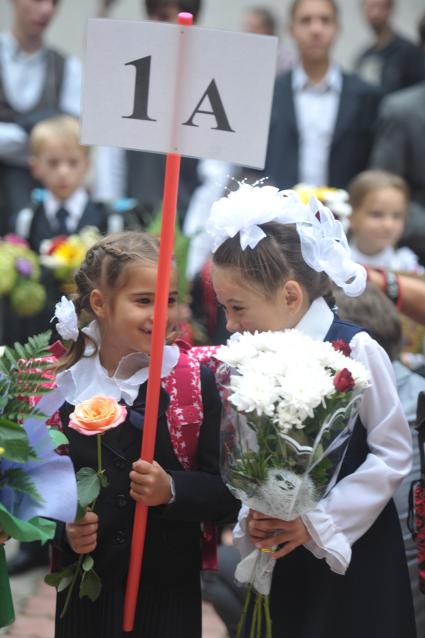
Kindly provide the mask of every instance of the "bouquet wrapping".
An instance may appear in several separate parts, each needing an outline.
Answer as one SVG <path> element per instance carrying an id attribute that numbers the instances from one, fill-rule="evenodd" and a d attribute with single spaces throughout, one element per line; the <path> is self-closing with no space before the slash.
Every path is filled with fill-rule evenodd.
<path id="1" fill-rule="evenodd" d="M 335 482 L 357 417 L 359 404 L 364 391 L 369 386 L 369 373 L 361 363 L 350 358 L 348 344 L 341 340 L 333 343 L 316 341 L 295 329 L 284 331 L 236 335 L 215 355 L 222 363 L 218 376 L 223 400 L 222 437 L 222 475 L 231 492 L 247 506 L 272 517 L 289 521 L 301 516 L 313 508 L 329 491 Z M 255 550 L 239 563 L 236 573 L 237 580 L 251 586 L 259 595 L 269 596 L 274 562 L 270 552 Z"/>
<path id="2" fill-rule="evenodd" d="M 77 503 L 77 487 L 72 462 L 68 457 L 59 455 L 55 450 L 67 441 L 63 434 L 53 426 L 55 414 L 64 400 L 63 395 L 55 388 L 50 368 L 52 360 L 49 344 L 50 332 L 29 338 L 27 345 L 16 343 L 13 348 L 6 347 L 0 361 L 0 532 L 20 541 L 31 541 L 38 540 L 43 543 L 52 538 L 55 532 L 55 523 L 50 518 L 67 522 L 74 520 Z M 4 551 L 0 544 L 0 628 L 14 621 L 14 613 Z"/>

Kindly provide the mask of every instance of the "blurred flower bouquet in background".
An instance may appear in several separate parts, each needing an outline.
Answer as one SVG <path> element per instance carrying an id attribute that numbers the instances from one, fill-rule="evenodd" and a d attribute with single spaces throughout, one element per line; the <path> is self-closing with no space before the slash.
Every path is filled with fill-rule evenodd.
<path id="1" fill-rule="evenodd" d="M 349 225 L 349 218 L 352 212 L 352 208 L 349 202 L 349 195 L 346 190 L 325 186 L 316 187 L 303 183 L 299 183 L 293 187 L 304 204 L 308 204 L 312 197 L 316 198 L 332 211 L 334 215 L 342 224 L 345 232 L 347 232 Z"/>
<path id="2" fill-rule="evenodd" d="M 55 532 L 55 523 L 51 519 L 70 521 L 74 520 L 77 503 L 77 493 L 75 476 L 71 460 L 54 452 L 57 447 L 67 442 L 65 437 L 56 427 L 48 427 L 55 421 L 54 416 L 63 401 L 63 395 L 55 389 L 53 375 L 49 369 L 52 363 L 52 355 L 49 348 L 50 332 L 29 338 L 25 345 L 16 343 L 13 348 L 5 347 L 0 360 L 0 531 L 20 541 L 46 541 L 52 538 Z M 0 628 L 14 621 L 14 614 L 5 557 L 4 547 L 0 543 Z"/>
<path id="3" fill-rule="evenodd" d="M 369 373 L 361 363 L 351 359 L 349 346 L 342 340 L 333 343 L 316 341 L 293 328 L 287 331 L 236 335 L 214 355 L 224 364 L 217 373 L 223 400 L 222 439 L 222 475 L 231 492 L 248 507 L 270 516 L 285 520 L 292 520 L 311 510 L 335 483 L 355 423 L 362 394 L 369 384 Z M 262 628 L 262 612 L 266 620 L 266 636 L 271 636 L 268 601 L 274 564 L 271 554 L 256 549 L 239 563 L 236 573 L 237 581 L 249 585 L 248 597 L 253 589 L 257 594 L 254 606 L 253 625 Z"/>
<path id="4" fill-rule="evenodd" d="M 61 289 L 65 294 L 69 294 L 73 292 L 73 275 L 79 268 L 89 248 L 97 242 L 102 237 L 96 227 L 88 226 L 81 230 L 78 234 L 73 234 L 69 236 L 58 236 L 52 239 L 44 240 L 41 245 L 40 250 L 40 262 L 43 266 L 52 271 L 55 278 L 61 285 Z"/>
<path id="5" fill-rule="evenodd" d="M 0 239 L 0 297 L 8 296 L 13 310 L 19 317 L 29 317 L 41 311 L 44 306 L 46 298 L 46 292 L 39 280 L 41 272 L 38 255 L 29 248 L 27 241 L 15 235 L 9 234 Z"/>

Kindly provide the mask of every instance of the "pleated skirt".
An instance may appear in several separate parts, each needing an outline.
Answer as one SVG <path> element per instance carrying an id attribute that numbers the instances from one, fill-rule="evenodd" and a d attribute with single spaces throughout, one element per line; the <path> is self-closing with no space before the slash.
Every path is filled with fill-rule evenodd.
<path id="1" fill-rule="evenodd" d="M 200 584 L 193 586 L 182 585 L 178 588 L 145 589 L 140 591 L 138 600 L 133 633 L 122 632 L 123 609 L 125 582 L 122 585 L 111 591 L 104 591 L 94 603 L 86 598 L 80 600 L 75 592 L 64 618 L 59 618 L 66 596 L 66 591 L 59 593 L 57 599 L 55 629 L 55 638 L 202 638 L 202 620 Z"/>
<path id="2" fill-rule="evenodd" d="M 391 500 L 367 533 L 353 545 L 351 563 L 345 575 L 339 575 L 332 572 L 323 560 L 317 560 L 305 547 L 299 547 L 287 556 L 277 561 L 274 569 L 270 599 L 273 638 L 416 638 L 414 611 L 403 543 L 397 513 Z M 250 638 L 250 613 L 243 634 L 243 638 Z"/>

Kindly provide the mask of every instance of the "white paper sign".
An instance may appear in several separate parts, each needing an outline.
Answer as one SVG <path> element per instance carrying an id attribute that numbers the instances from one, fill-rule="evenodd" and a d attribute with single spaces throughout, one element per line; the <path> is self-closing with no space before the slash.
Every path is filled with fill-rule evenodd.
<path id="1" fill-rule="evenodd" d="M 106 19 L 90 19 L 88 27 L 82 112 L 82 140 L 84 144 L 113 146 L 165 153 L 173 152 L 181 155 L 222 160 L 256 168 L 264 167 L 276 63 L 277 38 L 152 22 L 135 22 Z"/>

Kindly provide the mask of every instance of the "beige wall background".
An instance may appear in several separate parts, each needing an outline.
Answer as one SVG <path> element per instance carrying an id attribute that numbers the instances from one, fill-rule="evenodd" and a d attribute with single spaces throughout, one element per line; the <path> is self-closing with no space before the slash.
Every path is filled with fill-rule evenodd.
<path id="1" fill-rule="evenodd" d="M 47 39 L 53 45 L 80 58 L 84 56 L 84 39 L 87 19 L 96 16 L 99 4 L 98 0 L 60 0 L 58 12 L 48 31 Z M 286 31 L 287 14 L 290 0 L 203 0 L 203 10 L 198 23 L 202 26 L 221 29 L 240 30 L 242 12 L 253 5 L 268 7 L 275 12 L 280 24 L 280 32 L 284 40 L 289 38 Z M 369 41 L 371 36 L 361 16 L 361 0 L 339 0 L 341 33 L 335 48 L 335 57 L 345 68 L 350 68 L 356 53 Z M 393 23 L 397 31 L 417 40 L 417 25 L 420 18 L 425 12 L 425 0 L 398 0 Z M 143 0 L 117 0 L 110 14 L 111 18 L 133 20 L 144 19 Z M 12 14 L 11 0 L 0 0 L 0 24 L 2 30 L 9 26 Z"/>

